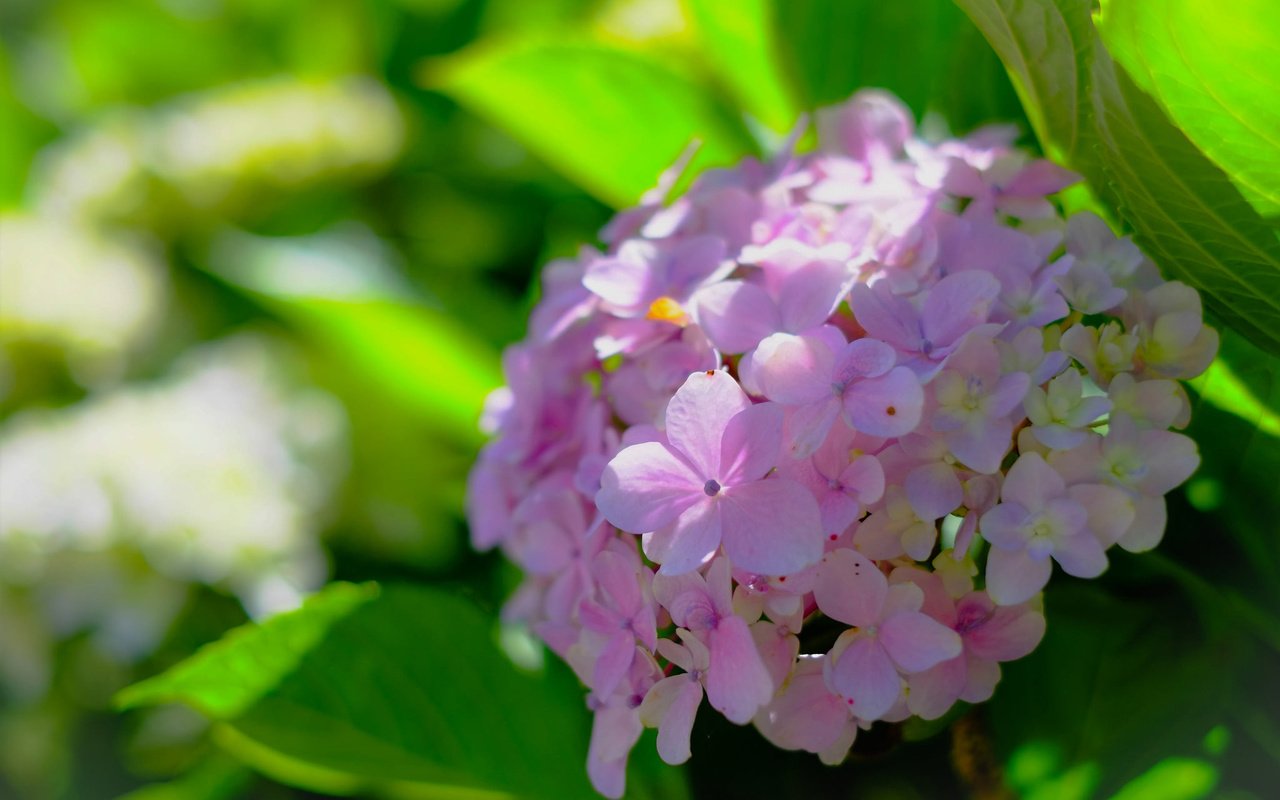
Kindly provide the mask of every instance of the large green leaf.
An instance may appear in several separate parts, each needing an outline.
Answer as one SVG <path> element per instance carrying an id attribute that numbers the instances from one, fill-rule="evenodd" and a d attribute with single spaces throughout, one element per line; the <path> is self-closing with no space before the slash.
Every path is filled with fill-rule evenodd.
<path id="1" fill-rule="evenodd" d="M 411 797 L 483 797 L 496 795 L 541 798 L 593 797 L 585 777 L 586 718 L 581 691 L 563 670 L 536 676 L 518 671 L 492 643 L 493 620 L 459 595 L 424 587 L 337 584 L 332 584 L 297 611 L 234 632 L 167 672 L 130 688 L 118 697 L 124 707 L 179 700 L 197 707 L 224 724 L 218 737 L 232 752 L 275 777 L 321 791 L 373 791 Z"/>
<path id="2" fill-rule="evenodd" d="M 1208 730 L 1225 716 L 1226 699 L 1235 689 L 1229 677 L 1248 652 L 1228 646 L 1207 647 L 1184 601 L 1147 589 L 1145 598 L 1117 598 L 1095 586 L 1062 584 L 1046 594 L 1047 633 L 1041 645 L 1028 658 L 1003 665 L 1004 677 L 987 709 L 996 743 L 1008 761 L 1008 779 L 1020 796 L 1069 798 L 1105 797 L 1175 753 L 1196 747 Z"/>
<path id="3" fill-rule="evenodd" d="M 901 0 L 889 3 L 860 0 L 772 0 L 770 4 L 778 39 L 779 56 L 797 95 L 808 108 L 838 103 L 862 87 L 882 87 L 894 92 L 919 114 L 931 109 L 940 111 L 957 130 L 994 119 L 1007 121 L 1018 115 L 1017 101 L 998 61 L 981 41 L 981 35 L 948 0 Z"/>
<path id="4" fill-rule="evenodd" d="M 1157 3 L 1134 0 L 1106 0 L 1097 26 L 1108 50 L 1142 89 L 1156 99 L 1171 119 L 1203 153 L 1211 157 L 1264 217 L 1280 217 L 1280 106 L 1275 99 L 1280 96 L 1280 6 L 1269 0 L 1237 0 L 1208 9 L 1198 0 L 1167 0 Z"/>
<path id="5" fill-rule="evenodd" d="M 208 260 L 211 271 L 338 357 L 350 371 L 410 409 L 422 413 L 456 439 L 470 443 L 479 443 L 478 420 L 485 396 L 501 383 L 496 349 L 478 339 L 454 318 L 420 300 L 379 252 L 377 241 L 357 228 L 297 237 L 261 237 L 229 231 L 216 238 Z"/>
<path id="6" fill-rule="evenodd" d="M 755 148 L 743 122 L 720 105 L 711 91 L 655 57 L 592 41 L 538 40 L 484 42 L 448 59 L 428 63 L 422 74 L 427 87 L 439 89 L 508 132 L 541 158 L 600 199 L 616 207 L 633 204 L 694 139 L 701 143 L 693 168 L 731 164 Z"/>
<path id="7" fill-rule="evenodd" d="M 1111 58 L 1099 38 L 1092 19 L 1090 0 L 955 0 L 974 20 L 1007 67 L 1045 151 L 1083 173 L 1102 197 L 1134 231 L 1139 242 L 1168 275 L 1200 288 L 1210 309 L 1265 350 L 1280 354 L 1280 239 L 1214 163 L 1201 152 Z"/>
<path id="8" fill-rule="evenodd" d="M 798 110 L 777 60 L 769 0 L 736 0 L 732 3 L 724 3 L 713 0 L 684 0 L 685 11 L 696 27 L 703 55 L 746 110 L 774 131 L 787 131 L 797 122 Z"/>

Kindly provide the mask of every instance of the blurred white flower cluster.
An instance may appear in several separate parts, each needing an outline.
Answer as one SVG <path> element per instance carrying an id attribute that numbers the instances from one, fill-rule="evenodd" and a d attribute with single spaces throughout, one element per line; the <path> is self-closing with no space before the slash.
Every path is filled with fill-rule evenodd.
<path id="1" fill-rule="evenodd" d="M 345 422 L 337 401 L 319 391 L 299 388 L 281 378 L 280 358 L 263 340 L 246 334 L 190 352 L 167 379 L 150 385 L 121 388 L 65 409 L 25 411 L 0 428 L 0 583 L 30 591 L 50 631 L 58 637 L 90 630 L 107 653 L 126 659 L 148 653 L 180 609 L 186 582 L 201 582 L 230 590 L 255 614 L 290 607 L 325 578 L 326 565 L 316 537 L 320 517 L 343 467 Z"/>
<path id="2" fill-rule="evenodd" d="M 74 372 L 83 379 L 86 372 L 117 372 L 125 356 L 146 342 L 159 323 L 167 293 L 167 270 L 156 252 L 137 236 L 115 235 L 50 217 L 11 213 L 0 215 L 0 336 L 5 341 L 41 341 L 66 352 Z"/>
<path id="3" fill-rule="evenodd" d="M 366 175 L 388 166 L 399 155 L 405 138 L 404 119 L 387 88 L 370 78 L 355 76 L 323 81 L 277 78 L 226 86 L 180 98 L 146 111 L 122 110 L 48 148 L 37 162 L 32 182 L 34 205 L 43 212 L 95 219 L 132 217 L 139 212 L 164 215 L 173 200 L 197 209 L 237 204 L 254 199 L 261 190 L 291 190 L 332 177 Z"/>

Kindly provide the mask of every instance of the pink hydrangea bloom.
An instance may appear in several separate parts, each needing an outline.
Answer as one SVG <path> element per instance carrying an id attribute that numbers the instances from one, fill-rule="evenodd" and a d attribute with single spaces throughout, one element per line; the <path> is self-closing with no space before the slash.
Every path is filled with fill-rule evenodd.
<path id="1" fill-rule="evenodd" d="M 645 727 L 657 728 L 660 757 L 677 764 L 692 756 L 691 731 L 699 711 L 753 726 L 778 747 L 811 751 L 828 764 L 842 761 L 862 727 L 944 715 L 957 701 L 980 702 L 996 691 L 1002 664 L 1030 653 L 1046 631 L 1039 596 L 1057 563 L 1067 574 L 1092 578 L 1107 568 L 1109 549 L 1150 550 L 1164 534 L 1167 494 L 1190 476 L 1200 461 L 1193 441 L 1167 429 L 1186 426 L 1191 408 L 1179 382 L 1207 368 L 1218 347 L 1194 289 L 1166 281 L 1134 245 L 1087 211 L 1065 220 L 1053 195 L 1077 179 L 1070 172 L 1014 149 L 1010 127 L 985 128 L 957 141 L 925 142 L 903 104 L 884 92 L 868 91 L 818 115 L 818 150 L 796 153 L 801 127 L 772 159 L 706 172 L 681 197 L 669 197 L 690 155 L 602 233 L 605 248 L 549 264 L 527 338 L 503 358 L 507 384 L 487 404 L 483 426 L 492 436 L 470 478 L 466 505 L 476 548 L 501 547 L 527 574 L 504 616 L 525 624 L 577 671 L 595 717 L 587 763 L 593 786 L 611 798 L 624 793 L 626 758 Z"/>

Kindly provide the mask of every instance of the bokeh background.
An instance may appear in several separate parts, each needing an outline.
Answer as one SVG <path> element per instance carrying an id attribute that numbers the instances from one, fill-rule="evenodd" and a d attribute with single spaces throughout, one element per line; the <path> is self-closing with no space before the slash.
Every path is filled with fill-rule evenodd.
<path id="1" fill-rule="evenodd" d="M 987 42 L 949 2 L 726 3 L 626 0 L 8 0 L 0 5 L 0 799 L 314 797 L 246 767 L 210 743 L 208 722 L 180 705 L 118 714 L 110 700 L 124 686 L 168 667 L 235 626 L 291 607 L 329 580 L 402 581 L 440 585 L 496 610 L 516 579 L 498 556 L 470 552 L 461 510 L 466 472 L 481 441 L 475 422 L 485 393 L 500 383 L 499 351 L 522 335 L 540 264 L 592 242 L 614 209 L 634 200 L 695 137 L 703 143 L 694 168 L 768 150 L 803 109 L 839 100 L 863 84 L 898 92 L 936 133 L 1003 119 L 1029 130 L 1016 96 Z M 1035 656 L 1008 666 L 996 699 L 963 737 L 930 726 L 868 738 L 854 763 L 835 771 L 702 714 L 686 772 L 664 771 L 657 796 L 942 797 L 980 789 L 983 765 L 996 765 L 1019 795 L 1041 798 L 1272 798 L 1280 775 L 1280 535 L 1280 382 L 1275 361 L 1228 332 L 1223 353 L 1235 404 L 1196 402 L 1192 433 L 1205 455 L 1202 472 L 1170 499 L 1170 534 L 1156 555 L 1119 554 L 1105 578 L 1089 586 L 1057 576 L 1047 598 L 1049 635 Z"/>

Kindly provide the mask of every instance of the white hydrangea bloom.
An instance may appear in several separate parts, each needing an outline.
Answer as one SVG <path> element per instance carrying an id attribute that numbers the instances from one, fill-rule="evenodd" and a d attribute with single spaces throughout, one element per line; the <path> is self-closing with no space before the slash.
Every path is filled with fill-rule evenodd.
<path id="1" fill-rule="evenodd" d="M 113 361 L 142 344 L 155 329 L 163 310 L 167 281 L 164 265 L 154 249 L 139 239 L 109 235 L 55 217 L 18 214 L 0 215 L 0 340 L 33 340 L 56 344 L 81 361 Z"/>
<path id="2" fill-rule="evenodd" d="M 322 582 L 327 568 L 317 540 L 319 522 L 345 458 L 344 417 L 335 399 L 315 390 L 297 390 L 282 380 L 280 359 L 261 339 L 245 335 L 194 351 L 168 379 L 151 385 L 118 389 L 66 409 L 23 412 L 0 428 L 0 583 L 34 588 L 50 627 L 62 634 L 91 627 L 108 639 L 107 649 L 137 655 L 158 640 L 180 603 L 183 584 L 194 581 L 224 587 L 237 594 L 254 615 L 289 607 Z M 75 591 L 39 592 L 39 586 L 75 587 Z"/>

